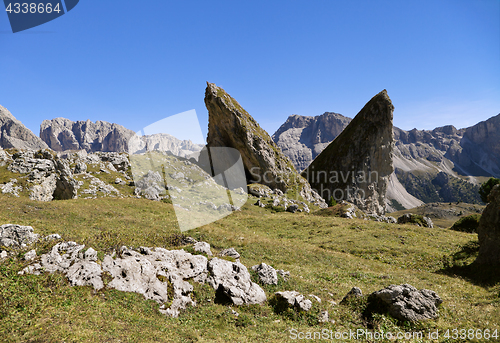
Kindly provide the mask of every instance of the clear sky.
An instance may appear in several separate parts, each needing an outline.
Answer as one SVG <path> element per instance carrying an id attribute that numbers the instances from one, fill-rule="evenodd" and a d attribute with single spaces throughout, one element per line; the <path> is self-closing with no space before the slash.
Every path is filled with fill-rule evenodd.
<path id="1" fill-rule="evenodd" d="M 428 129 L 453 123 L 458 128 L 469 126 L 500 113 L 500 0 L 432 0 L 272 1 L 252 1 L 82 0 L 72 11 L 53 21 L 23 32 L 12 34 L 5 11 L 0 14 L 0 103 L 38 135 L 41 120 L 64 117 L 74 120 L 103 120 L 117 123 L 136 131 L 168 116 L 195 109 L 206 136 L 208 116 L 203 100 L 206 81 L 215 82 L 230 94 L 271 134 L 292 114 L 315 116 L 330 111 L 353 117 L 371 97 L 386 88 L 395 106 L 394 124 L 403 129 Z"/>

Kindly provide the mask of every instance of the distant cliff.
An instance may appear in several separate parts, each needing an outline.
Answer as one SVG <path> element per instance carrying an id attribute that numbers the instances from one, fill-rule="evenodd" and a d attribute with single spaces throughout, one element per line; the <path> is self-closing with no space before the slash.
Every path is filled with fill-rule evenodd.
<path id="1" fill-rule="evenodd" d="M 93 122 L 89 120 L 76 122 L 63 118 L 58 118 L 50 120 L 44 120 L 41 125 L 40 130 L 40 137 L 53 151 L 78 150 L 85 150 L 88 152 L 95 152 L 99 151 L 108 152 L 126 152 L 128 147 L 128 141 L 134 134 L 134 132 L 123 127 L 123 126 L 102 121 Z"/>
<path id="2" fill-rule="evenodd" d="M 315 158 L 339 135 L 350 122 L 352 118 L 348 118 L 340 114 L 331 112 L 325 112 L 324 114 L 313 117 L 307 116 L 291 115 L 281 127 L 276 131 L 272 137 L 275 142 L 292 161 L 298 171 L 304 170 L 311 162 Z"/>

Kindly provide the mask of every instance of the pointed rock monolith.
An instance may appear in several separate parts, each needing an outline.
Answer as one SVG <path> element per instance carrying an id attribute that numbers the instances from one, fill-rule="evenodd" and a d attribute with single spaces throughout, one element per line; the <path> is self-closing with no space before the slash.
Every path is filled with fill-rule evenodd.
<path id="1" fill-rule="evenodd" d="M 302 174 L 309 182 L 314 190 L 318 192 L 326 201 L 333 197 L 336 201 L 345 200 L 355 204 L 362 210 L 370 214 L 383 215 L 385 211 L 385 198 L 388 185 L 389 177 L 393 171 L 393 113 L 394 107 L 385 89 L 371 99 L 342 132 L 338 137 L 323 150 Z"/>
<path id="2" fill-rule="evenodd" d="M 307 201 L 315 203 L 320 206 L 324 207 L 325 203 L 317 193 L 312 190 L 308 182 L 298 173 L 288 157 L 283 154 L 281 150 L 273 141 L 267 132 L 263 130 L 250 114 L 234 99 L 221 88 L 212 83 L 207 83 L 205 98 L 205 103 L 209 113 L 209 125 L 207 141 L 208 147 L 228 147 L 237 149 L 241 155 L 248 183 L 257 183 L 266 185 L 273 189 L 278 189 L 284 192 L 295 190 L 294 195 L 300 195 Z"/>

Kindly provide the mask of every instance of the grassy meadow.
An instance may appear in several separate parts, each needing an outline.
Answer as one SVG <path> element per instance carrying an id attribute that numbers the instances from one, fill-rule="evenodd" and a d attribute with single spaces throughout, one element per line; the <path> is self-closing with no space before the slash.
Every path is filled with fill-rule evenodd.
<path id="1" fill-rule="evenodd" d="M 438 228 L 431 229 L 408 225 L 401 225 L 300 213 L 275 212 L 271 209 L 252 206 L 256 199 L 250 199 L 241 211 L 185 234 L 210 243 L 214 253 L 233 246 L 241 255 L 241 262 L 248 267 L 263 262 L 292 273 L 289 281 L 280 280 L 278 286 L 263 286 L 269 299 L 266 304 L 240 307 L 213 303 L 214 291 L 207 285 L 195 285 L 194 297 L 199 305 L 185 311 L 176 319 L 161 314 L 155 302 L 145 300 L 142 295 L 106 289 L 96 292 L 89 287 L 71 287 L 62 274 L 20 275 L 16 273 L 28 264 L 22 258 L 26 249 L 0 263 L 0 342 L 294 342 L 291 332 L 313 333 L 326 329 L 333 333 L 368 328 L 380 332 L 423 332 L 423 337 L 401 341 L 428 342 L 428 333 L 439 330 L 440 342 L 471 341 L 443 337 L 447 330 L 500 330 L 500 286 L 498 270 L 480 270 L 469 266 L 478 250 L 477 235 Z M 172 204 L 132 198 L 105 198 L 42 202 L 35 202 L 23 197 L 0 195 L 0 224 L 11 223 L 34 226 L 35 232 L 45 235 L 58 232 L 65 241 L 72 240 L 97 250 L 100 258 L 123 245 L 134 247 L 145 246 L 192 251 L 190 246 L 179 246 L 179 231 Z M 360 287 L 365 295 L 390 285 L 403 283 L 436 291 L 444 301 L 440 308 L 438 319 L 417 323 L 399 322 L 386 315 L 376 315 L 369 323 L 362 315 L 365 304 L 364 299 L 338 304 L 353 286 Z M 291 309 L 283 311 L 275 306 L 273 293 L 281 290 L 295 290 L 305 295 L 314 294 L 322 299 L 321 304 L 314 300 L 311 312 L 299 313 Z M 317 316 L 321 310 L 327 310 L 334 323 L 318 323 Z M 38 255 L 47 252 L 54 243 L 41 242 L 36 245 Z M 368 339 L 359 339 L 354 341 L 375 341 Z"/>

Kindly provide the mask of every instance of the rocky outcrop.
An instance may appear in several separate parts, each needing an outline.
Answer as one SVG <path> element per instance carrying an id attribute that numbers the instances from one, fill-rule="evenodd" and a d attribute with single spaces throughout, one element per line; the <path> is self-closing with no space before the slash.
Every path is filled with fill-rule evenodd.
<path id="1" fill-rule="evenodd" d="M 29 226 L 24 226 L 13 224 L 6 224 L 0 226 L 0 247 L 9 247 L 17 249 L 26 247 L 26 246 L 34 243 L 39 239 L 39 235 L 34 233 L 33 227 Z"/>
<path id="2" fill-rule="evenodd" d="M 326 112 L 323 114 L 315 117 L 294 115 L 289 116 L 285 123 L 273 134 L 272 139 L 281 149 L 286 156 L 288 156 L 298 171 L 302 171 L 345 129 L 352 119 L 337 113 L 331 112 Z"/>
<path id="3" fill-rule="evenodd" d="M 8 166 L 8 170 L 15 173 L 25 174 L 29 184 L 30 194 L 30 199 L 41 201 L 49 201 L 54 199 L 63 200 L 76 198 L 78 189 L 80 185 L 77 181 L 73 179 L 73 174 L 70 169 L 68 161 L 57 158 L 50 150 L 41 150 L 36 152 L 32 150 L 17 152 L 12 156 L 13 162 Z"/>
<path id="4" fill-rule="evenodd" d="M 50 120 L 44 120 L 40 127 L 40 137 L 53 151 L 78 150 L 84 150 L 88 152 L 94 152 L 98 151 L 109 152 L 124 152 L 128 151 L 128 140 L 136 133 L 127 129 L 120 125 L 103 121 L 96 121 L 95 123 L 89 120 L 76 122 L 63 118 L 57 118 Z"/>
<path id="5" fill-rule="evenodd" d="M 229 147 L 237 149 L 241 155 L 246 175 L 249 183 L 257 182 L 282 191 L 294 190 L 296 194 L 300 194 L 305 200 L 324 206 L 323 202 L 316 192 L 312 191 L 306 180 L 298 174 L 289 158 L 285 156 L 269 136 L 240 104 L 221 88 L 212 83 L 207 83 L 205 98 L 205 103 L 209 113 L 209 125 L 207 141 L 208 147 Z"/>
<path id="6" fill-rule="evenodd" d="M 380 215 L 385 214 L 385 199 L 389 178 L 393 170 L 392 158 L 393 154 L 393 140 L 392 121 L 394 108 L 385 90 L 371 99 L 345 129 L 311 164 L 302 174 L 323 198 L 329 200 L 331 196 L 337 200 L 346 200 L 355 204 L 365 212 Z"/>
<path id="7" fill-rule="evenodd" d="M 221 302 L 230 302 L 236 305 L 251 304 L 261 304 L 267 300 L 265 293 L 259 285 L 251 281 L 250 274 L 245 266 L 238 262 L 232 262 L 218 258 L 214 258 L 208 262 L 208 268 L 210 275 L 207 281 L 216 291 L 217 300 Z"/>
<path id="8" fill-rule="evenodd" d="M 0 148 L 9 149 L 7 148 L 26 149 L 36 150 L 49 148 L 41 139 L 36 136 L 18 120 L 4 107 L 0 105 Z"/>
<path id="9" fill-rule="evenodd" d="M 251 269 L 256 272 L 259 277 L 259 280 L 262 284 L 267 285 L 277 285 L 278 283 L 278 275 L 276 270 L 272 267 L 264 263 L 260 263 L 262 264 L 252 266 Z"/>
<path id="10" fill-rule="evenodd" d="M 158 133 L 156 134 L 146 135 L 140 136 L 136 136 L 129 140 L 128 151 L 131 154 L 137 154 L 152 151 L 158 151 L 169 152 L 176 156 L 190 158 L 197 152 L 201 151 L 205 146 L 201 144 L 196 144 L 189 140 L 181 140 L 171 135 L 163 133 Z"/>
<path id="11" fill-rule="evenodd" d="M 491 191 L 488 197 L 489 202 L 482 215 L 480 220 L 478 229 L 477 230 L 480 247 L 478 256 L 475 263 L 480 264 L 500 265 L 500 185 L 496 185 Z"/>
<path id="12" fill-rule="evenodd" d="M 391 285 L 381 290 L 372 293 L 368 298 L 367 312 L 375 313 L 388 313 L 395 318 L 404 321 L 417 321 L 437 318 L 437 308 L 443 301 L 435 292 L 427 289 L 418 290 L 414 287 L 408 284 L 401 285 Z"/>

